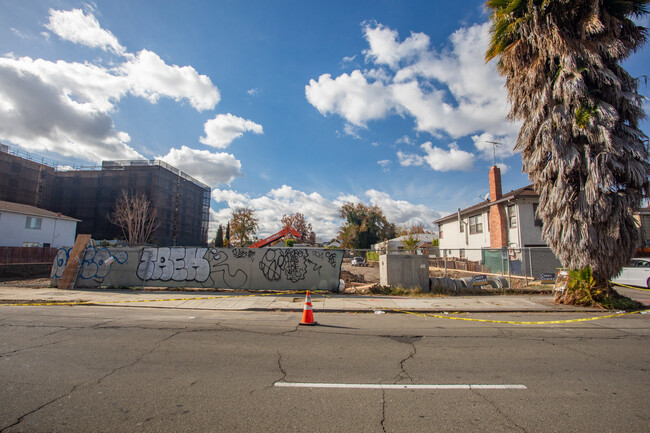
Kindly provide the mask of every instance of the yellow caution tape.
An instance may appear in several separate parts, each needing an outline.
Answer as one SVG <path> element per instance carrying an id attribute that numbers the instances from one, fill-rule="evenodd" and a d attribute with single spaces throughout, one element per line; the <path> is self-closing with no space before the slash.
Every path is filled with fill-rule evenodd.
<path id="1" fill-rule="evenodd" d="M 400 310 L 392 309 L 396 312 L 415 315 L 427 318 L 430 317 L 453 320 L 458 320 L 474 322 L 507 324 L 528 325 L 555 324 L 572 323 L 590 321 L 617 317 L 634 314 L 646 314 L 650 313 L 650 310 L 626 312 L 622 312 L 609 315 L 586 318 L 546 321 L 507 321 L 501 320 L 479 319 L 460 317 L 450 317 L 450 316 L 425 313 L 412 312 L 404 310 Z"/>
<path id="2" fill-rule="evenodd" d="M 650 289 L 640 287 L 625 285 L 626 284 L 617 283 L 610 281 L 609 282 L 615 285 L 624 287 L 632 289 L 641 290 L 650 291 Z"/>

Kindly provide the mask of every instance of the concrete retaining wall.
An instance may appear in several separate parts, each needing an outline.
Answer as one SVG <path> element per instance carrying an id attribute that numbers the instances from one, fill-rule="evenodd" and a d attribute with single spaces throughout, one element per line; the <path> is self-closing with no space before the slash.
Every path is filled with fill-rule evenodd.
<path id="1" fill-rule="evenodd" d="M 343 251 L 319 249 L 279 248 L 250 249 L 246 248 L 173 247 L 167 248 L 103 248 L 89 248 L 85 251 L 82 266 L 75 286 L 89 288 L 102 286 L 203 287 L 261 290 L 311 290 L 315 289 L 333 291 L 338 290 Z M 70 248 L 61 248 L 54 261 L 51 274 L 52 285 L 57 286 L 68 260 Z"/>

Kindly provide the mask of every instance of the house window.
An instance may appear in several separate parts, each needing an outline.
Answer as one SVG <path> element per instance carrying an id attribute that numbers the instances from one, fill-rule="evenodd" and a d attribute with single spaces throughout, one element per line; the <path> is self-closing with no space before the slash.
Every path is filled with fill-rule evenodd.
<path id="1" fill-rule="evenodd" d="M 41 228 L 42 218 L 30 217 L 26 217 L 26 221 L 25 228 L 28 229 L 35 229 L 40 230 Z"/>
<path id="2" fill-rule="evenodd" d="M 542 227 L 542 220 L 538 218 L 537 218 L 536 214 L 537 216 L 538 203 L 534 203 L 533 205 L 534 221 L 534 225 L 538 227 Z"/>
<path id="3" fill-rule="evenodd" d="M 462 259 L 466 258 L 466 254 L 465 249 L 460 249 L 459 252 L 459 257 Z"/>
<path id="4" fill-rule="evenodd" d="M 441 229 L 439 232 L 439 239 L 443 239 L 443 232 Z"/>
<path id="5" fill-rule="evenodd" d="M 460 223 L 459 227 L 460 225 L 460 233 L 463 233 L 464 231 L 464 223 L 461 219 L 459 222 Z"/>
<path id="6" fill-rule="evenodd" d="M 481 233 L 483 232 L 482 215 L 475 215 L 477 216 L 470 217 L 469 220 L 469 224 L 470 234 L 474 234 Z"/>
<path id="7" fill-rule="evenodd" d="M 516 214 L 515 205 L 510 205 L 507 207 L 507 211 L 509 220 L 509 227 L 514 228 L 518 227 L 517 226 L 517 219 Z"/>

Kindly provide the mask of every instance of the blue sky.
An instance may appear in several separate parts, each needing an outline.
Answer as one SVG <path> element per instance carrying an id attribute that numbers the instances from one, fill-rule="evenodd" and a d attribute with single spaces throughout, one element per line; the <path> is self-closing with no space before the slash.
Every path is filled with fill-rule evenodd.
<path id="1" fill-rule="evenodd" d="M 278 231 L 282 214 L 303 212 L 321 239 L 334 238 L 340 222 L 336 211 L 346 200 L 380 205 L 392 223 L 430 225 L 435 218 L 476 203 L 488 192 L 487 173 L 493 162 L 491 140 L 503 143 L 496 153 L 506 191 L 529 184 L 518 155 L 512 151 L 519 126 L 503 120 L 508 110 L 503 79 L 483 60 L 489 20 L 481 1 L 198 1 L 0 1 L 0 141 L 69 166 L 90 165 L 105 159 L 161 158 L 213 187 L 211 234 L 239 206 L 252 206 L 260 221 L 260 236 Z M 625 63 L 633 77 L 648 74 L 649 55 L 647 46 Z M 650 96 L 642 81 L 640 93 Z"/>

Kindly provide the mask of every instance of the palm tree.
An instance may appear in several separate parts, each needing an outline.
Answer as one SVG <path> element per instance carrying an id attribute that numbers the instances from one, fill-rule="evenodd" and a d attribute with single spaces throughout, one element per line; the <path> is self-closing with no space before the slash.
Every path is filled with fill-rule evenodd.
<path id="1" fill-rule="evenodd" d="M 543 236 L 563 265 L 573 270 L 590 266 L 599 287 L 609 289 L 608 280 L 619 272 L 636 250 L 639 235 L 632 213 L 650 192 L 647 136 L 638 128 L 639 120 L 645 117 L 641 97 L 637 92 L 637 82 L 619 64 L 646 41 L 646 29 L 635 24 L 629 17 L 647 14 L 647 0 L 490 0 L 486 3 L 491 12 L 491 41 L 485 59 L 498 58 L 497 67 L 500 74 L 506 77 L 506 85 L 511 106 L 510 120 L 523 120 L 515 149 L 521 151 L 523 166 L 540 198 L 537 215 L 543 222 Z"/>

